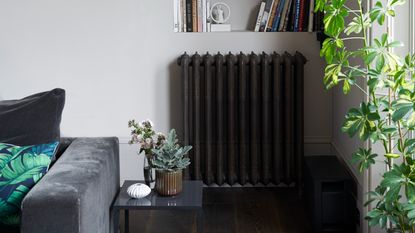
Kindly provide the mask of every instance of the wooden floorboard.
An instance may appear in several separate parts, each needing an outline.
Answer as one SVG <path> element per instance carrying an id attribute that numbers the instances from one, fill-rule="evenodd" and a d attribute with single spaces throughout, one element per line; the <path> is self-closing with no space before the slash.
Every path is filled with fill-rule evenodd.
<path id="1" fill-rule="evenodd" d="M 310 233 L 310 227 L 306 217 L 304 208 L 303 201 L 298 198 L 297 190 L 292 188 L 205 188 L 203 201 L 204 205 L 204 233 L 231 233 L 235 232 L 242 233 Z M 196 232 L 196 218 L 194 213 L 190 211 L 130 211 L 130 233 L 179 233 Z M 123 222 L 123 214 L 121 214 L 121 222 Z M 123 233 L 124 226 L 121 227 Z"/>

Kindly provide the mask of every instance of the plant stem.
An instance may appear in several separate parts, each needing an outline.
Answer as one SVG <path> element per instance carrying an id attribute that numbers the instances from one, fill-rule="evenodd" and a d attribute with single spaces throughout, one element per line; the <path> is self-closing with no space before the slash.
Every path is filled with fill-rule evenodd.
<path id="1" fill-rule="evenodd" d="M 365 40 L 365 38 L 363 37 L 350 37 L 346 38 L 342 38 L 340 39 L 344 41 L 351 40 Z"/>
<path id="2" fill-rule="evenodd" d="M 359 16 L 359 14 L 357 14 L 361 11 L 357 10 L 354 10 L 345 5 L 344 4 L 344 8 L 346 8 L 349 13 L 353 13 L 355 16 Z"/>
<path id="3" fill-rule="evenodd" d="M 400 121 L 397 121 L 398 131 L 400 140 L 399 140 L 401 145 L 402 151 L 404 147 L 404 138 L 401 127 Z M 396 100 L 396 92 L 394 92 L 394 100 Z M 406 161 L 404 157 L 403 159 L 403 163 L 406 164 Z M 403 155 L 404 156 L 405 156 L 404 152 Z"/>
<path id="4" fill-rule="evenodd" d="M 364 19 L 363 12 L 362 1 L 360 0 L 358 0 L 358 6 L 361 19 L 360 21 L 362 28 L 363 36 L 364 40 L 363 38 L 364 47 L 367 47 L 368 43 L 368 41 L 366 29 L 363 22 L 363 17 Z M 376 97 L 374 93 L 372 93 L 372 97 L 370 96 L 369 95 L 369 100 L 371 97 L 373 101 L 376 106 L 377 106 L 377 104 Z M 366 69 L 368 72 L 369 68 L 369 65 L 366 65 Z M 366 56 L 367 55 L 367 51 L 365 51 Z M 366 78 L 367 80 L 367 77 Z"/>
<path id="5" fill-rule="evenodd" d="M 357 84 L 354 85 L 359 88 L 366 96 L 370 96 L 364 89 Z"/>
<path id="6" fill-rule="evenodd" d="M 392 98 L 393 94 L 392 91 L 393 91 L 391 87 L 389 87 L 388 90 L 388 101 L 389 109 L 392 109 Z M 391 30 L 389 26 L 389 21 L 391 20 L 390 16 L 386 15 L 387 22 L 387 34 L 390 35 Z M 390 151 L 389 153 L 393 153 L 392 149 L 393 143 L 391 135 L 388 135 Z M 388 124 L 389 126 L 392 125 L 392 116 L 390 112 L 388 114 Z M 389 159 L 389 170 L 392 169 L 393 164 L 393 160 L 391 159 Z M 387 48 L 388 52 L 392 52 L 392 48 L 390 47 Z M 390 76 L 386 77 L 390 80 L 392 79 Z M 387 4 L 389 5 L 389 0 L 387 0 Z M 388 42 L 389 44 L 389 41 Z"/>

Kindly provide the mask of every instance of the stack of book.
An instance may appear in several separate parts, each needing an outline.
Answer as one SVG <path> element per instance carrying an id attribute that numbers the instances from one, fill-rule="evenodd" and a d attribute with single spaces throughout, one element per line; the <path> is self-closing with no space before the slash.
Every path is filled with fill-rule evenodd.
<path id="1" fill-rule="evenodd" d="M 307 32 L 320 31 L 323 25 L 322 20 L 322 13 L 314 13 L 314 8 L 315 0 L 264 0 L 261 2 L 254 31 L 259 32 L 282 32 L 286 31 L 301 32 Z"/>
<path id="2" fill-rule="evenodd" d="M 207 0 L 174 0 L 174 32 L 210 32 L 210 2 Z"/>

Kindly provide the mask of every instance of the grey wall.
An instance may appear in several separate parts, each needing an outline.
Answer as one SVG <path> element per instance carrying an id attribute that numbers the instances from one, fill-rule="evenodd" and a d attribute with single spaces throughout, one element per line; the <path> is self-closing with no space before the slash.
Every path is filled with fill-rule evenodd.
<path id="1" fill-rule="evenodd" d="M 175 62 L 176 58 L 185 51 L 190 52 L 255 52 L 302 52 L 309 61 L 306 66 L 305 88 L 305 136 L 310 153 L 328 153 L 331 134 L 331 94 L 324 91 L 321 82 L 323 63 L 319 56 L 319 45 L 313 33 L 258 33 L 248 32 L 226 33 L 173 33 L 172 8 L 173 1 L 159 0 L 75 0 L 71 1 L 57 0 L 19 1 L 5 0 L 0 2 L 0 94 L 4 99 L 19 98 L 29 94 L 57 87 L 65 88 L 67 92 L 67 101 L 63 116 L 62 129 L 63 136 L 98 136 L 115 135 L 121 138 L 121 160 L 122 178 L 136 178 L 140 172 L 138 168 L 138 158 L 135 153 L 135 147 L 130 147 L 126 144 L 128 137 L 127 121 L 132 118 L 141 119 L 152 119 L 158 130 L 166 132 L 171 126 L 181 129 L 181 82 Z M 252 0 L 242 0 L 233 5 L 233 12 L 243 11 L 248 13 L 254 10 Z"/>

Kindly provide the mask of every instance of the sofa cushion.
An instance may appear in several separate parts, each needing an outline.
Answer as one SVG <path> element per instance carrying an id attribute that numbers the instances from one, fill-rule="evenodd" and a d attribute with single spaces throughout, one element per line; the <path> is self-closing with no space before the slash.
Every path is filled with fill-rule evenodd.
<path id="1" fill-rule="evenodd" d="M 57 148 L 59 142 L 51 142 L 53 143 L 28 146 L 17 146 L 9 144 L 0 143 L 0 223 L 7 225 L 18 225 L 20 219 L 19 214 L 22 200 L 29 191 L 40 179 L 47 171 Z"/>
<path id="2" fill-rule="evenodd" d="M 35 94 L 19 100 L 10 100 L 0 101 L 0 142 L 23 146 L 47 143 L 52 141 L 59 140 L 60 134 L 60 128 L 61 116 L 65 101 L 65 91 L 62 89 L 56 89 L 49 91 Z"/>

